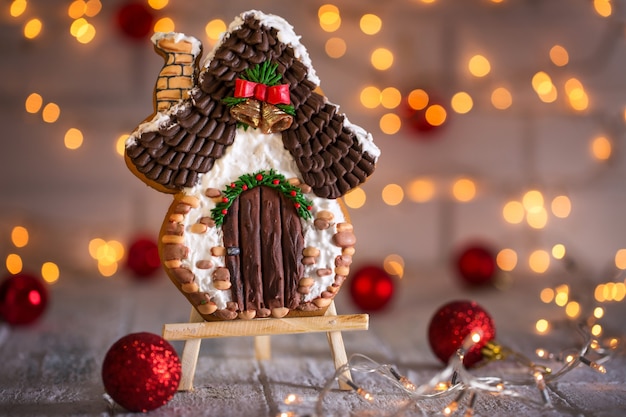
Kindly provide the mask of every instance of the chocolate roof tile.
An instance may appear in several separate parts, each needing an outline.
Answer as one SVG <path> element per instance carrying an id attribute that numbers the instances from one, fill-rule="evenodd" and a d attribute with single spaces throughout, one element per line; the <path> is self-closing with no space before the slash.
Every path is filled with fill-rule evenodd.
<path id="1" fill-rule="evenodd" d="M 365 181 L 373 171 L 376 157 L 363 150 L 355 133 L 344 126 L 344 117 L 337 113 L 337 108 L 313 90 L 317 87 L 308 77 L 309 68 L 295 57 L 293 49 L 288 45 L 279 41 L 277 28 L 264 26 L 251 12 L 244 19 L 241 25 L 226 36 L 208 64 L 199 74 L 197 87 L 190 91 L 190 99 L 172 111 L 170 122 L 154 131 L 142 133 L 136 137 L 136 143 L 128 148 L 127 155 L 140 173 L 161 186 L 172 191 L 194 186 L 199 174 L 207 172 L 233 142 L 237 123 L 221 99 L 233 95 L 235 79 L 246 69 L 268 60 L 278 64 L 277 72 L 282 74 L 282 82 L 289 84 L 291 101 L 296 113 L 291 127 L 282 132 L 284 146 L 292 155 L 305 183 L 309 184 L 316 195 L 327 198 L 337 198 Z"/>

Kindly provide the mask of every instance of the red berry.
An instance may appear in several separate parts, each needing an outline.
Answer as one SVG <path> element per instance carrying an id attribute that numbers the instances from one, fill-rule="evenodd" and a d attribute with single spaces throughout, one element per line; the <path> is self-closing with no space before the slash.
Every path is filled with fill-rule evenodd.
<path id="1" fill-rule="evenodd" d="M 294 205 L 296 209 L 299 209 L 301 207 L 300 203 L 295 203 Z"/>
<path id="2" fill-rule="evenodd" d="M 226 203 L 229 201 L 229 198 L 227 197 L 223 197 L 222 200 L 225 204 Z"/>
<path id="3" fill-rule="evenodd" d="M 228 210 L 226 209 L 222 209 L 221 213 L 224 215 L 226 215 L 228 212 Z"/>
<path id="4" fill-rule="evenodd" d="M 248 190 L 248 186 L 245 184 L 243 185 L 242 186 L 242 190 L 244 191 Z"/>
<path id="5" fill-rule="evenodd" d="M 292 190 L 290 193 L 291 196 L 294 197 L 298 194 L 297 193 L 295 190 Z"/>
<path id="6" fill-rule="evenodd" d="M 236 186 L 236 184 L 235 183 L 231 183 L 230 186 L 231 188 L 235 188 Z"/>
<path id="7" fill-rule="evenodd" d="M 275 185 L 277 185 L 281 182 L 277 179 L 276 179 L 271 182 Z"/>
<path id="8" fill-rule="evenodd" d="M 256 176 L 256 180 L 259 181 L 261 181 L 263 179 L 263 175 L 261 174 L 257 174 Z"/>
<path id="9" fill-rule="evenodd" d="M 307 206 L 307 210 L 310 210 L 308 211 L 312 210 L 312 206 Z"/>

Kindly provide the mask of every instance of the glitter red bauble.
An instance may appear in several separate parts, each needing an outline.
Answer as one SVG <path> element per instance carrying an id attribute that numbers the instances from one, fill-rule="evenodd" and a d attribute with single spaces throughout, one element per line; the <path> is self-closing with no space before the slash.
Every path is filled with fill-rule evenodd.
<path id="1" fill-rule="evenodd" d="M 139 40 L 148 37 L 152 32 L 154 21 L 154 16 L 150 8 L 146 7 L 145 2 L 128 2 L 120 7 L 116 14 L 117 24 L 122 33 L 129 38 Z"/>
<path id="2" fill-rule="evenodd" d="M 457 253 L 455 259 L 455 264 L 459 278 L 465 283 L 474 286 L 481 286 L 487 284 L 492 283 L 495 277 L 497 269 L 495 256 L 491 249 L 481 244 L 474 244 L 464 248 Z"/>
<path id="3" fill-rule="evenodd" d="M 25 325 L 30 324 L 39 319 L 46 309 L 48 301 L 48 291 L 43 280 L 33 275 L 26 273 L 19 273 L 21 274 L 7 276 L 0 285 L 0 318 L 12 325 Z"/>
<path id="4" fill-rule="evenodd" d="M 378 311 L 384 309 L 392 299 L 394 291 L 394 284 L 392 279 L 386 271 L 380 267 L 373 265 L 360 268 L 352 277 L 350 281 L 350 292 L 353 302 L 361 309 L 365 311 Z"/>
<path id="5" fill-rule="evenodd" d="M 480 341 L 474 345 L 466 354 L 463 362 L 465 366 L 470 367 L 480 361 L 483 357 L 481 350 L 487 343 L 495 338 L 495 327 L 490 314 L 474 301 L 461 300 L 448 303 L 437 310 L 431 319 L 428 329 L 428 338 L 430 346 L 433 352 L 442 362 L 447 363 L 450 359 L 462 345 L 466 337 L 472 333 L 478 331 L 482 333 Z"/>
<path id="6" fill-rule="evenodd" d="M 139 280 L 144 280 L 152 278 L 161 267 L 161 263 L 158 251 L 158 245 L 154 240 L 144 237 L 136 239 L 130 244 L 126 261 L 126 265 L 133 273 L 135 278 Z"/>
<path id="7" fill-rule="evenodd" d="M 152 410 L 164 405 L 171 399 L 177 390 L 181 376 L 181 364 L 177 354 L 169 342 L 155 334 L 143 332 L 126 335 L 113 344 L 109 349 L 105 357 L 102 367 L 102 378 L 106 392 L 110 395 L 113 400 L 129 411 L 135 412 L 139 411 L 144 412 Z"/>

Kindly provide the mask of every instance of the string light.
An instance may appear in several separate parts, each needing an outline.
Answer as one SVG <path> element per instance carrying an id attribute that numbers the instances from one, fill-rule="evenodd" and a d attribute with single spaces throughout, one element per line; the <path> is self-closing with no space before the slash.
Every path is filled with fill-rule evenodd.
<path id="1" fill-rule="evenodd" d="M 300 408 L 306 407 L 308 402 L 314 402 L 315 413 L 305 414 L 319 416 L 326 415 L 323 405 L 324 399 L 338 381 L 343 382 L 369 404 L 374 404 L 375 397 L 354 379 L 344 376 L 349 374 L 355 377 L 359 374 L 371 375 L 387 380 L 405 399 L 398 401 L 396 409 L 389 411 L 389 404 L 384 404 L 385 412 L 392 412 L 388 415 L 407 415 L 414 407 L 418 407 L 422 414 L 442 413 L 446 415 L 456 414 L 465 407 L 464 417 L 472 417 L 479 395 L 511 397 L 528 405 L 543 408 L 552 406 L 549 390 L 549 384 L 553 383 L 574 370 L 581 364 L 588 366 L 600 373 L 605 373 L 606 369 L 602 363 L 610 358 L 619 344 L 615 338 L 603 344 L 591 337 L 582 327 L 578 327 L 584 342 L 581 347 L 567 350 L 557 354 L 553 354 L 539 347 L 535 352 L 538 358 L 545 361 L 552 361 L 558 368 L 537 363 L 516 351 L 492 342 L 482 349 L 490 352 L 487 360 L 511 360 L 518 366 L 510 372 L 511 378 L 506 373 L 502 376 L 489 376 L 482 372 L 477 375 L 468 371 L 463 364 L 464 354 L 482 339 L 479 332 L 472 333 L 466 337 L 461 346 L 450 359 L 446 367 L 421 385 L 417 385 L 388 364 L 381 364 L 362 354 L 354 354 L 329 378 L 317 397 L 305 400 L 300 397 L 292 394 L 286 397 L 284 404 Z M 539 393 L 541 399 L 537 400 L 529 395 L 528 387 L 534 387 Z M 294 411 L 286 411 L 280 416 L 305 415 L 299 413 L 289 414 Z M 590 360 L 586 355 L 593 354 L 600 358 L 595 361 Z M 443 409 L 437 404 L 447 404 Z"/>

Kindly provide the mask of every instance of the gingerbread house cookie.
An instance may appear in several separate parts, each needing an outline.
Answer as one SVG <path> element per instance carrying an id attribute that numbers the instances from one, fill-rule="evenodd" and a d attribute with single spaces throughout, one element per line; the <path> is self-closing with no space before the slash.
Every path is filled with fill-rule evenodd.
<path id="1" fill-rule="evenodd" d="M 223 320 L 322 314 L 339 290 L 349 272 L 356 239 L 352 227 L 338 198 L 364 182 L 373 173 L 379 153 L 370 134 L 352 123 L 317 90 L 319 82 L 306 51 L 291 27 L 283 18 L 249 10 L 236 18 L 220 41 L 199 66 L 201 44 L 195 38 L 175 33 L 157 34 L 152 38 L 156 49 L 167 59 L 155 85 L 156 113 L 136 128 L 126 143 L 126 163 L 134 174 L 156 190 L 175 194 L 159 237 L 161 260 L 171 280 L 206 320 Z"/>

